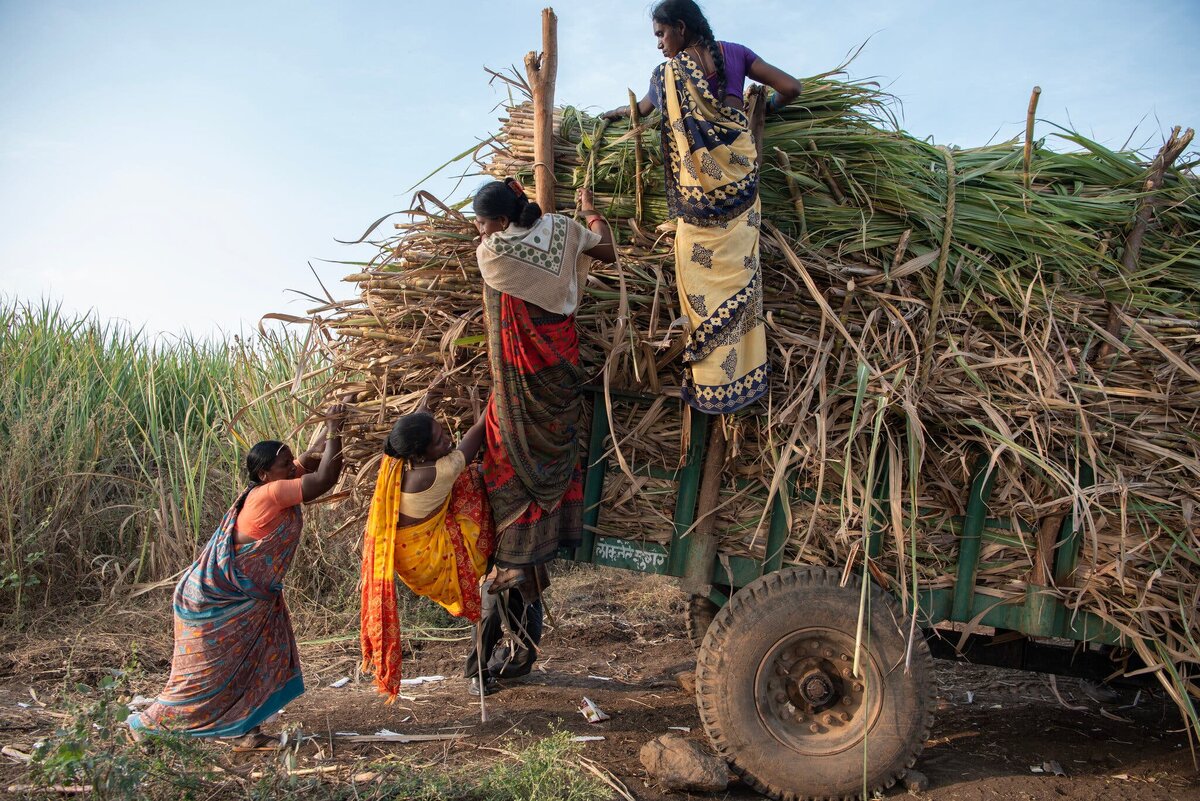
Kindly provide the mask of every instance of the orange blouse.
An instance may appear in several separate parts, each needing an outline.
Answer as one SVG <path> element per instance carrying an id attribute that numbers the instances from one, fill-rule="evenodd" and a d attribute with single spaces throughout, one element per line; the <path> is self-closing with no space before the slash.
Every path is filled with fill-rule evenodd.
<path id="1" fill-rule="evenodd" d="M 262 539 L 276 530 L 283 521 L 288 510 L 302 502 L 301 476 L 307 472 L 299 462 L 295 462 L 297 477 L 293 479 L 278 480 L 256 487 L 250 491 L 235 524 L 237 533 L 254 540 Z"/>

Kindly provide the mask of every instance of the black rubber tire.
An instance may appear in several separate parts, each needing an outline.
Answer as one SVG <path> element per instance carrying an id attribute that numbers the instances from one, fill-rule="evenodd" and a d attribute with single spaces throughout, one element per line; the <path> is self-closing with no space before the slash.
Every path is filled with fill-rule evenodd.
<path id="1" fill-rule="evenodd" d="M 700 595 L 692 595 L 689 599 L 687 610 L 687 631 L 688 637 L 694 649 L 699 649 L 706 633 L 720 608 L 717 604 L 707 597 Z"/>
<path id="2" fill-rule="evenodd" d="M 799 567 L 769 573 L 739 590 L 715 616 L 699 650 L 695 688 L 700 717 L 715 748 L 744 781 L 760 792 L 776 799 L 859 798 L 893 786 L 912 767 L 927 741 L 933 721 L 932 657 L 919 628 L 909 671 L 905 671 L 908 626 L 894 600 L 872 583 L 862 664 L 874 666 L 877 687 L 863 692 L 861 716 L 856 705 L 852 719 L 835 725 L 844 742 L 817 751 L 841 748 L 841 752 L 816 755 L 786 741 L 826 743 L 804 729 L 805 725 L 780 722 L 769 697 L 762 695 L 762 681 L 792 681 L 792 674 L 771 672 L 773 654 L 806 655 L 803 647 L 783 648 L 815 631 L 829 632 L 818 636 L 855 639 L 862 583 L 857 576 L 839 588 L 841 572 L 819 567 Z M 864 747 L 867 770 L 864 777 Z"/>

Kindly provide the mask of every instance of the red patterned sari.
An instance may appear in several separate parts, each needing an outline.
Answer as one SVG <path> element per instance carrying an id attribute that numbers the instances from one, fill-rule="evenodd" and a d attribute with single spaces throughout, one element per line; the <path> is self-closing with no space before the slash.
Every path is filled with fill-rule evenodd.
<path id="1" fill-rule="evenodd" d="M 559 548 L 577 545 L 582 531 L 583 486 L 580 456 L 581 387 L 586 376 L 579 366 L 579 347 L 574 314 L 533 318 L 524 300 L 484 285 L 484 296 L 493 392 L 486 413 L 487 448 L 484 461 L 484 476 L 497 530 L 496 563 L 505 568 L 535 565 L 553 559 Z"/>

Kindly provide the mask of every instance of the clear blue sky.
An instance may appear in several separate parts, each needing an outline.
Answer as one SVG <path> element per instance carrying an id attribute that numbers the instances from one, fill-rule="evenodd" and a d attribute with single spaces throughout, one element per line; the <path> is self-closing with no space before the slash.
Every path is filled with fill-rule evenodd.
<path id="1" fill-rule="evenodd" d="M 307 305 L 284 290 L 317 291 L 309 261 L 338 297 L 350 294 L 338 281 L 346 268 L 319 262 L 363 253 L 332 241 L 355 237 L 377 216 L 407 207 L 408 188 L 437 165 L 493 131 L 503 91 L 489 86 L 482 67 L 515 64 L 540 41 L 540 2 L 173 2 L 0 0 L 0 294 L 25 299 L 54 298 L 70 309 L 95 311 L 158 331 L 235 331 L 270 311 L 301 312 Z M 1171 124 L 1200 124 L 1200 68 L 1194 53 L 1200 27 L 1200 3 L 1194 0 L 949 2 L 741 0 L 704 3 L 718 38 L 742 42 L 776 65 L 801 77 L 828 70 L 868 37 L 871 43 L 850 69 L 853 77 L 876 77 L 903 102 L 903 125 L 915 134 L 966 146 L 1019 134 L 1031 86 L 1043 86 L 1039 117 L 1068 124 L 1114 147 L 1138 130 L 1133 143 L 1155 149 Z M 644 0 L 558 4 L 560 39 L 559 102 L 605 109 L 625 102 L 626 86 L 642 93 L 657 57 Z M 447 194 L 452 182 L 435 178 L 429 188 Z"/>

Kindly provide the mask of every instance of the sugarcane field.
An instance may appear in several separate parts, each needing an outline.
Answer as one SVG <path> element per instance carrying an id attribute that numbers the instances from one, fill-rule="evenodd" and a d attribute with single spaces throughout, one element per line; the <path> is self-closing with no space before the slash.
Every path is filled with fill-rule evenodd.
<path id="1" fill-rule="evenodd" d="M 394 7 L 370 0 L 333 4 L 87 5 L 0 3 L 0 419 L 0 793 L 10 798 L 571 801 L 702 799 L 1200 799 L 1200 233 L 1198 8 L 1187 2 L 960 5 L 638 2 Z"/>

